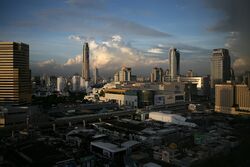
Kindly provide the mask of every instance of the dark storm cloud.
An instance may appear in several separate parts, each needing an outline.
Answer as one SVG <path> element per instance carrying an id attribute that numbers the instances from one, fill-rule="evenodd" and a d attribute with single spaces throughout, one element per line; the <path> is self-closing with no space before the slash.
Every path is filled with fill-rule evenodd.
<path id="1" fill-rule="evenodd" d="M 234 54 L 236 57 L 236 59 L 233 65 L 236 69 L 242 72 L 244 70 L 250 70 L 250 20 L 249 22 L 250 16 L 250 1 L 248 0 L 206 0 L 206 4 L 210 7 L 219 11 L 224 15 L 224 18 L 218 22 L 213 26 L 209 28 L 210 31 L 219 32 L 226 32 L 229 34 L 228 37 L 227 42 L 225 46 L 229 48 Z"/>

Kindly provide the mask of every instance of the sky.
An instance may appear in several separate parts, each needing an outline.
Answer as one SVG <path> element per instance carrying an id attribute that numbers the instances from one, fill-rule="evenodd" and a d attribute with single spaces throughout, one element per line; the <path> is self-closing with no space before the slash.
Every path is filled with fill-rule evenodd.
<path id="1" fill-rule="evenodd" d="M 92 70 L 95 67 L 99 68 L 100 74 L 104 76 L 111 76 L 123 66 L 132 67 L 132 73 L 141 76 L 148 76 L 153 67 L 162 67 L 165 71 L 168 67 L 168 51 L 170 47 L 176 47 L 180 52 L 181 56 L 181 73 L 185 74 L 187 70 L 192 69 L 196 75 L 205 75 L 210 73 L 210 57 L 214 48 L 228 48 L 230 52 L 233 67 L 236 74 L 250 69 L 249 29 L 250 3 L 246 0 L 235 1 L 231 0 L 125 0 L 44 0 L 40 1 L 32 0 L 1 0 L 0 13 L 0 41 L 10 41 L 23 42 L 29 44 L 30 48 L 30 66 L 32 71 L 32 75 L 48 74 L 52 75 L 70 75 L 81 72 L 82 49 L 84 42 L 88 42 L 90 47 L 90 65 Z"/>

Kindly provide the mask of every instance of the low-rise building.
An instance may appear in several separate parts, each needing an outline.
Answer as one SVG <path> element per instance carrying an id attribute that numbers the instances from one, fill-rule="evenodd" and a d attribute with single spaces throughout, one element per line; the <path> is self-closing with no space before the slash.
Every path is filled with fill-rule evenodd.
<path id="1" fill-rule="evenodd" d="M 105 90 L 105 100 L 108 101 L 113 101 L 119 104 L 119 106 L 129 106 L 137 108 L 138 106 L 138 102 L 137 91 L 135 90 L 119 89 L 109 89 Z"/>

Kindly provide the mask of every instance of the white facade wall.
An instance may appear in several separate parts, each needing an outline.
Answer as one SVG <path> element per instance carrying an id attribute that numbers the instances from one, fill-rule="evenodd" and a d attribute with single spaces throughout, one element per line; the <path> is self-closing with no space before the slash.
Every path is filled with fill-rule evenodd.
<path id="1" fill-rule="evenodd" d="M 128 95 L 120 94 L 105 93 L 105 99 L 106 101 L 111 100 L 115 100 L 117 102 L 119 106 L 125 106 L 138 107 L 138 100 L 137 96 Z"/>

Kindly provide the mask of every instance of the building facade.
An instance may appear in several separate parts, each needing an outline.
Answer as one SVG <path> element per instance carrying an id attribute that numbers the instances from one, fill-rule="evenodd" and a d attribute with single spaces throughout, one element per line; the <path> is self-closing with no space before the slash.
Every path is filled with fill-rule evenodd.
<path id="1" fill-rule="evenodd" d="M 23 43 L 9 42 L 0 42 L 0 103 L 27 103 L 31 102 L 32 89 L 31 80 L 31 72 L 29 68 L 29 45 Z"/>

